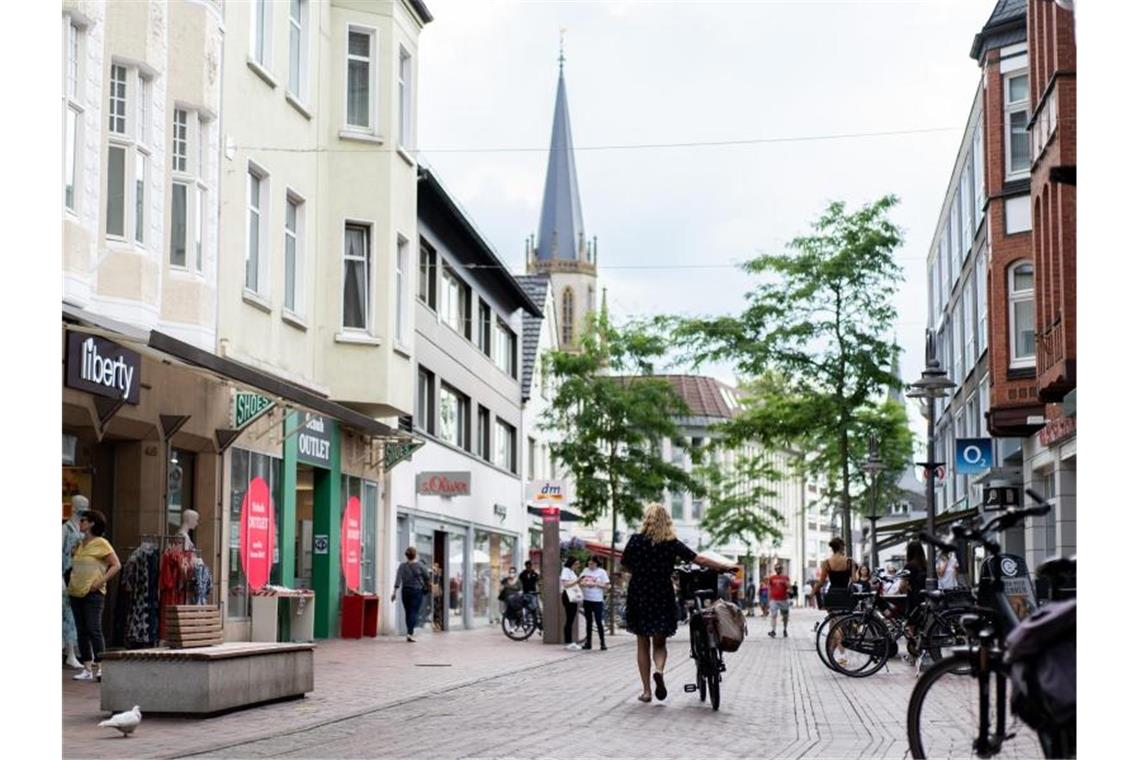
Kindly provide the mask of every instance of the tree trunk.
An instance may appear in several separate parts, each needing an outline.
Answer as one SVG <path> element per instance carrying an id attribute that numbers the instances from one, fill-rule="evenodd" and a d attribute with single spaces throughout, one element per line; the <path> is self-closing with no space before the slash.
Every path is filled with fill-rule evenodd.
<path id="1" fill-rule="evenodd" d="M 842 501 L 843 507 L 842 534 L 849 555 L 853 550 L 851 539 L 850 479 L 849 462 L 849 452 L 848 429 L 845 419 L 842 423 L 840 445 L 840 455 L 842 462 Z"/>
<path id="2" fill-rule="evenodd" d="M 615 623 L 616 605 L 614 604 L 613 583 L 616 576 L 616 543 L 617 521 L 616 496 L 616 483 L 611 479 L 611 508 L 612 522 L 610 554 L 610 575 L 611 589 L 609 609 L 609 632 L 612 637 L 615 632 Z"/>

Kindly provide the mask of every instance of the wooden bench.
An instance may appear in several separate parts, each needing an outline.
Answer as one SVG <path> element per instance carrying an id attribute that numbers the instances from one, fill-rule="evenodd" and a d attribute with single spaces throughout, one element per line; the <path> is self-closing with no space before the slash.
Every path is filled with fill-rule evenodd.
<path id="1" fill-rule="evenodd" d="M 138 704 L 143 713 L 158 713 L 210 715 L 267 702 L 302 697 L 314 688 L 314 643 L 295 643 L 233 642 L 189 649 L 172 649 L 162 648 L 108 652 L 102 657 L 101 709 L 119 713 Z"/>

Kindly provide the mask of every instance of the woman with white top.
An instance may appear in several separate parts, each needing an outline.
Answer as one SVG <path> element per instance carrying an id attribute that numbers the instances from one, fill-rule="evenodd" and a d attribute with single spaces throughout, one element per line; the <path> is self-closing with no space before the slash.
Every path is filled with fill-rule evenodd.
<path id="1" fill-rule="evenodd" d="M 592 629 L 595 622 L 597 626 L 600 645 L 600 650 L 606 650 L 603 625 L 604 605 L 604 592 L 610 588 L 610 580 L 606 571 L 600 567 L 597 557 L 591 555 L 587 562 L 587 569 L 581 572 L 580 579 L 583 590 L 586 624 L 586 641 L 582 648 L 586 650 L 592 649 Z"/>
<path id="2" fill-rule="evenodd" d="M 578 606 L 577 600 L 583 598 L 581 584 L 578 573 L 581 567 L 580 561 L 573 557 L 568 557 L 561 572 L 560 582 L 562 590 L 561 598 L 565 614 L 565 620 L 563 630 L 563 637 L 567 649 L 576 650 L 582 648 L 573 641 L 573 629 Z M 572 594 L 575 601 L 571 601 Z"/>
<path id="3" fill-rule="evenodd" d="M 958 587 L 958 572 L 959 564 L 955 553 L 942 549 L 936 563 L 936 568 L 938 576 L 938 585 L 939 589 L 954 589 Z"/>

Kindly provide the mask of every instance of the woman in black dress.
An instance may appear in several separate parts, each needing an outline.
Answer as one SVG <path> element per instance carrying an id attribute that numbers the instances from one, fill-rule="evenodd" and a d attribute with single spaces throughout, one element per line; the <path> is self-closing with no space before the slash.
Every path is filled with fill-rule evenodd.
<path id="1" fill-rule="evenodd" d="M 661 504 L 650 504 L 646 510 L 641 532 L 631 536 L 623 552 L 622 563 L 631 574 L 628 586 L 625 616 L 627 630 L 637 636 L 637 661 L 643 689 L 638 699 L 643 702 L 651 702 L 650 679 L 650 663 L 651 643 L 656 697 L 661 701 L 668 695 L 663 678 L 667 656 L 666 639 L 677 632 L 676 599 L 671 577 L 676 560 L 691 562 L 720 571 L 731 571 L 735 568 L 698 555 L 677 539 L 669 512 Z"/>

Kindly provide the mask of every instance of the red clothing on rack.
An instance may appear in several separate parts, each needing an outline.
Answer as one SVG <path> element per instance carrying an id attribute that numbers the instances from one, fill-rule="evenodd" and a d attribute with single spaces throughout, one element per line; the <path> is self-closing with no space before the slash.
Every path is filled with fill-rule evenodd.
<path id="1" fill-rule="evenodd" d="M 194 553 L 179 548 L 171 547 L 161 557 L 159 577 L 160 611 L 160 638 L 166 639 L 166 621 L 165 606 L 187 604 L 187 589 L 193 568 Z"/>

